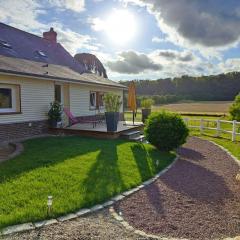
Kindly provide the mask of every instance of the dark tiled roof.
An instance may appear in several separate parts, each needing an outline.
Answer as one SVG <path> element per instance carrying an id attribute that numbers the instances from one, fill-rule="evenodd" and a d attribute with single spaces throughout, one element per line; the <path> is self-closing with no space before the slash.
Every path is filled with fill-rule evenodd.
<path id="1" fill-rule="evenodd" d="M 72 69 L 81 73 L 85 71 L 85 69 L 82 65 L 75 61 L 73 57 L 64 49 L 60 43 L 53 43 L 40 37 L 27 32 L 23 31 L 2 23 L 0 23 L 0 42 L 1 40 L 5 41 L 12 46 L 12 49 L 0 47 L 0 55 L 25 59 L 33 61 L 42 62 L 47 62 L 51 64 L 61 65 L 70 67 Z M 46 53 L 47 57 L 42 57 L 36 52 L 40 50 Z"/>
<path id="2" fill-rule="evenodd" d="M 106 79 L 97 75 L 89 73 L 84 66 L 79 63 L 64 49 L 60 43 L 51 42 L 33 34 L 23 31 L 2 23 L 0 23 L 0 72 L 5 72 L 23 75 L 40 76 L 46 78 L 59 78 L 67 80 L 72 80 L 76 81 L 93 83 L 118 87 L 124 88 L 124 86 L 108 79 Z M 9 47 L 1 47 L 1 43 L 5 42 L 11 46 Z M 36 51 L 42 51 L 47 57 L 42 56 Z M 49 63 L 49 68 L 43 68 L 44 63 Z M 44 74 L 48 70 L 48 75 Z"/>
<path id="3" fill-rule="evenodd" d="M 57 80 L 61 80 L 67 82 L 81 83 L 92 84 L 96 84 L 106 86 L 116 87 L 124 89 L 127 87 L 118 83 L 91 73 L 85 73 L 81 74 L 73 70 L 68 67 L 57 65 L 52 64 L 48 64 L 48 67 L 43 67 L 44 63 L 15 58 L 10 57 L 0 56 L 0 73 L 14 74 L 19 75 L 28 76 L 32 76 L 40 78 L 50 79 Z M 45 73 L 48 72 L 48 74 Z"/>

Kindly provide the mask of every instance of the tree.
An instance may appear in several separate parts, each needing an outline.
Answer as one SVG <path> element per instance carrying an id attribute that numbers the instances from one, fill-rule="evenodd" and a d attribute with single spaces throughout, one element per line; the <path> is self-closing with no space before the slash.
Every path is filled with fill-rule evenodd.
<path id="1" fill-rule="evenodd" d="M 87 70 L 91 72 L 93 72 L 102 76 L 105 78 L 107 78 L 107 74 L 106 70 L 101 62 L 95 55 L 87 53 L 79 53 L 81 54 L 76 54 L 74 57 L 75 60 L 84 65 Z"/>
<path id="2" fill-rule="evenodd" d="M 235 99 L 231 107 L 230 108 L 230 114 L 232 119 L 235 120 L 240 121 L 240 92 L 235 98 Z"/>

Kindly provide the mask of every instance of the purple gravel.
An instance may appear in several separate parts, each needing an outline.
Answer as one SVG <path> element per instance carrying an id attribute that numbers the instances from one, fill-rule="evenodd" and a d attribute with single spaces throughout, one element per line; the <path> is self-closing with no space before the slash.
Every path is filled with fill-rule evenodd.
<path id="1" fill-rule="evenodd" d="M 115 207 L 122 212 L 125 219 L 129 224 L 138 229 L 149 233 L 167 237 L 198 239 L 220 239 L 226 237 L 234 237 L 240 235 L 240 185 L 235 178 L 239 170 L 239 166 L 234 161 L 234 160 L 218 147 L 207 141 L 192 136 L 188 141 L 179 151 L 180 159 L 169 171 L 162 176 L 154 183 L 125 199 Z"/>

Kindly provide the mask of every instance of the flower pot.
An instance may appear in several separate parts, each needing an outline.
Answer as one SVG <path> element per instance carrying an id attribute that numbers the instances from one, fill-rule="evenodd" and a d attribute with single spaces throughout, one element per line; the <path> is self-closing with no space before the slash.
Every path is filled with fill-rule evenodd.
<path id="1" fill-rule="evenodd" d="M 58 124 L 58 121 L 55 119 L 49 119 L 48 122 L 49 122 L 49 126 L 52 128 L 57 128 Z"/>
<path id="2" fill-rule="evenodd" d="M 107 131 L 109 132 L 113 132 L 117 131 L 117 127 L 119 120 L 119 112 L 105 112 L 106 123 L 107 127 Z"/>
<path id="3" fill-rule="evenodd" d="M 142 109 L 142 122 L 144 123 L 148 117 L 151 113 L 151 109 Z"/>

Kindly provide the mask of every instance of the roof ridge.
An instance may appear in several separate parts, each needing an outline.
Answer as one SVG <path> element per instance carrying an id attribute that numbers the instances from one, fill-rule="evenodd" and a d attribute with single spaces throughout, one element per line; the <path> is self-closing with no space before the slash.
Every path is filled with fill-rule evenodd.
<path id="1" fill-rule="evenodd" d="M 22 32 L 26 34 L 31 35 L 33 36 L 41 39 L 44 40 L 44 38 L 40 36 L 30 32 L 28 32 L 24 30 L 18 28 L 11 25 L 5 24 L 7 23 L 0 22 L 0 25 L 3 25 L 9 28 L 11 28 L 18 31 Z"/>

